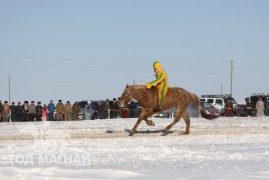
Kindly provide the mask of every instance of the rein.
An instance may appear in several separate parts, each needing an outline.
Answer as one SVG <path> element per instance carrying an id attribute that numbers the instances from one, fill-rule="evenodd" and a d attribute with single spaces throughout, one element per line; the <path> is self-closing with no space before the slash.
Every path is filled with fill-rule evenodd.
<path id="1" fill-rule="evenodd" d="M 127 102 L 129 99 L 132 94 L 133 96 L 133 91 L 129 89 L 128 88 L 128 92 L 127 95 L 124 95 L 124 100 L 125 104 L 129 103 Z"/>

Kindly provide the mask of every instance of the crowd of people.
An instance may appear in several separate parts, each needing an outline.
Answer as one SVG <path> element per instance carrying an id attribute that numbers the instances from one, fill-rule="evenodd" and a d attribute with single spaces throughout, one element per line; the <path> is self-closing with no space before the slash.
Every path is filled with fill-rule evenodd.
<path id="1" fill-rule="evenodd" d="M 258 102 L 252 102 L 249 97 L 245 99 L 246 103 L 244 111 L 245 111 L 245 116 L 249 117 L 254 116 L 260 117 L 263 116 L 269 116 L 269 98 L 267 95 L 266 97 L 260 96 L 257 101 Z M 234 106 L 230 99 L 225 104 L 225 116 L 228 117 L 232 117 L 234 113 Z"/>
<path id="2" fill-rule="evenodd" d="M 59 102 L 55 105 L 52 99 L 48 104 L 41 105 L 41 103 L 39 100 L 36 105 L 34 100 L 30 102 L 26 101 L 22 104 L 19 101 L 16 105 L 13 101 L 10 105 L 6 100 L 3 104 L 0 100 L 0 122 L 8 122 L 10 119 L 12 122 L 21 121 L 44 121 L 48 120 L 50 121 L 57 120 L 61 121 L 62 120 L 70 121 L 71 120 L 80 120 L 79 116 L 82 112 L 84 119 L 90 119 L 95 112 L 96 118 L 101 119 L 106 119 L 110 118 L 111 119 L 119 117 L 119 108 L 118 101 L 114 97 L 112 102 L 108 100 L 110 99 L 106 99 L 106 101 L 99 101 L 95 107 L 92 106 L 91 101 L 88 101 L 85 107 L 81 107 L 78 101 L 71 105 L 70 101 L 68 101 L 64 104 L 61 99 L 57 101 Z"/>
<path id="3" fill-rule="evenodd" d="M 7 100 L 3 104 L 0 100 L 0 122 L 8 122 L 10 119 L 12 122 L 21 121 L 44 121 L 48 120 L 50 121 L 57 120 L 59 121 L 64 120 L 68 121 L 73 120 L 78 120 L 80 119 L 79 115 L 82 113 L 83 119 L 92 119 L 94 114 L 96 119 L 113 119 L 125 116 L 119 107 L 118 102 L 116 98 L 113 98 L 113 102 L 108 99 L 104 101 L 98 101 L 94 108 L 91 101 L 87 101 L 86 107 L 82 107 L 77 100 L 72 106 L 69 100 L 64 104 L 61 99 L 57 101 L 59 102 L 55 105 L 52 99 L 47 105 L 45 104 L 41 105 L 41 103 L 39 100 L 36 105 L 34 100 L 30 102 L 26 101 L 22 104 L 19 101 L 16 105 L 13 101 L 10 106 Z M 259 97 L 257 103 L 253 104 L 248 97 L 244 100 L 246 101 L 245 116 L 260 116 L 269 115 L 269 97 Z M 235 111 L 233 103 L 229 99 L 225 104 L 225 117 L 232 117 Z"/>

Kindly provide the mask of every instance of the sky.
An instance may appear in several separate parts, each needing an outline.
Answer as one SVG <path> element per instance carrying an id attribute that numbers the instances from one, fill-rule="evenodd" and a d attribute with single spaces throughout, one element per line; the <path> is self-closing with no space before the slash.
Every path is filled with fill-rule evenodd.
<path id="1" fill-rule="evenodd" d="M 170 86 L 183 88 L 200 96 L 204 94 L 211 94 L 230 93 L 231 73 L 231 60 L 233 60 L 233 97 L 240 102 L 253 93 L 268 93 L 267 73 L 269 62 L 269 1 L 264 0 L 170 0 L 47 0 L 0 0 L 0 100 L 4 101 L 9 99 L 9 85 L 8 78 L 10 77 L 11 101 L 40 101 L 47 104 L 50 99 L 57 101 L 61 98 L 64 102 L 71 101 L 109 99 L 120 97 L 127 84 L 143 85 L 154 79 L 152 64 L 156 61 L 160 61 L 168 76 Z"/>

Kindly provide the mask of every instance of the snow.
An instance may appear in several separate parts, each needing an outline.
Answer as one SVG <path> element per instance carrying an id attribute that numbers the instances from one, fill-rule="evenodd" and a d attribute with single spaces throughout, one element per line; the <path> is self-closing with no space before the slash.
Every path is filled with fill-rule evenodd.
<path id="1" fill-rule="evenodd" d="M 186 125 L 183 120 L 173 127 L 169 135 L 162 134 L 161 130 L 171 123 L 173 119 L 161 119 L 153 118 L 155 126 L 148 126 L 143 121 L 138 128 L 138 133 L 133 136 L 128 136 L 127 130 L 134 126 L 136 119 L 93 120 L 63 122 L 32 122 L 0 123 L 0 130 L 0 175 L 1 179 L 126 179 L 249 179 L 269 179 L 269 117 L 250 117 L 242 118 L 236 117 L 230 118 L 222 117 L 212 121 L 201 118 L 191 118 L 191 135 L 182 135 Z"/>

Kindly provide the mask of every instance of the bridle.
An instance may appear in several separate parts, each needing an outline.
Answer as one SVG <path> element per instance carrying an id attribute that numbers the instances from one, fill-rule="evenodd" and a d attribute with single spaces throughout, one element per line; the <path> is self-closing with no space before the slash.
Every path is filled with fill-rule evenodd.
<path id="1" fill-rule="evenodd" d="M 120 99 L 122 101 L 123 100 L 125 105 L 128 104 L 129 100 L 130 102 L 130 98 L 133 94 L 133 92 L 132 88 L 127 87 L 123 93 Z"/>

